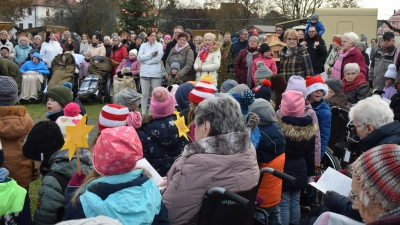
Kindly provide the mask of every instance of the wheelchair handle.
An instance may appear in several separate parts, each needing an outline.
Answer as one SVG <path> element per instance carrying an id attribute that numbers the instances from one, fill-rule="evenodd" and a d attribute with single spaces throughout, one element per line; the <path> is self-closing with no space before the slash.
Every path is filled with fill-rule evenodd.
<path id="1" fill-rule="evenodd" d="M 250 201 L 245 198 L 244 198 L 241 196 L 226 189 L 219 187 L 213 187 L 206 192 L 211 195 L 219 194 L 224 196 L 234 201 L 240 205 L 247 207 L 245 208 L 249 207 L 249 205 Z"/>
<path id="2" fill-rule="evenodd" d="M 344 112 L 348 114 L 349 112 L 349 111 L 339 107 L 340 106 L 333 106 L 332 105 L 331 110 L 334 109 L 336 109 L 340 111 Z"/>
<path id="3" fill-rule="evenodd" d="M 274 169 L 267 167 L 260 170 L 260 175 L 261 179 L 262 179 L 265 172 L 269 173 L 283 180 L 285 180 L 289 182 L 294 183 L 295 179 L 295 178 L 289 175 Z"/>

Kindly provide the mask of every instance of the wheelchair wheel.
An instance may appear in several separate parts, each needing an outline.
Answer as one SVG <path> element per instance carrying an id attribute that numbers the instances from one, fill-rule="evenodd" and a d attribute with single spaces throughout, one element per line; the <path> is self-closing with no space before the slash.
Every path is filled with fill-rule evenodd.
<path id="1" fill-rule="evenodd" d="M 340 162 L 336 156 L 334 156 L 334 154 L 332 150 L 328 147 L 327 146 L 325 154 L 321 160 L 321 167 L 316 171 L 316 175 L 322 175 L 323 172 L 329 167 L 330 167 L 336 170 L 340 170 L 341 169 L 341 165 Z"/>

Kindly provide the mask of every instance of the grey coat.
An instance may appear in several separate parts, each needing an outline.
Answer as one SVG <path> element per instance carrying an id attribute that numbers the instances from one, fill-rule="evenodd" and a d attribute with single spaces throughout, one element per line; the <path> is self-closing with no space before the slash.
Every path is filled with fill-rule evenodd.
<path id="1" fill-rule="evenodd" d="M 190 47 L 189 45 L 179 52 L 176 51 L 174 46 L 170 52 L 166 60 L 166 66 L 165 64 L 166 72 L 170 75 L 171 65 L 174 61 L 175 58 L 177 58 L 181 68 L 178 72 L 179 77 L 181 78 L 180 81 L 175 81 L 174 83 L 182 84 L 188 80 L 188 75 L 192 74 L 194 75 L 193 67 L 194 61 L 194 55 L 193 51 Z"/>
<path id="2" fill-rule="evenodd" d="M 371 60 L 372 62 L 370 66 L 369 77 L 369 81 L 373 81 L 373 88 L 376 89 L 382 90 L 385 86 L 385 80 L 384 76 L 387 70 L 389 65 L 393 63 L 396 50 L 395 46 L 392 46 L 387 52 L 383 52 L 383 48 L 379 48 Z"/>
<path id="3" fill-rule="evenodd" d="M 346 93 L 348 103 L 352 104 L 356 104 L 357 102 L 366 98 L 370 96 L 370 89 L 368 85 L 364 83 L 365 84 L 362 84 L 357 88 L 353 90 Z"/>

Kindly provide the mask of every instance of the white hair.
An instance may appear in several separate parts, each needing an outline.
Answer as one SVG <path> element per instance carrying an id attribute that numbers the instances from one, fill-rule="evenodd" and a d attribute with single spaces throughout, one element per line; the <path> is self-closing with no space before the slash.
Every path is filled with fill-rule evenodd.
<path id="1" fill-rule="evenodd" d="M 394 115 L 392 110 L 389 106 L 389 104 L 384 101 L 379 95 L 374 95 L 372 96 L 360 101 L 354 106 L 350 109 L 349 116 L 350 119 L 360 125 L 362 128 L 368 123 L 373 125 L 375 129 L 379 129 L 381 127 L 394 121 Z"/>
<path id="2" fill-rule="evenodd" d="M 371 201 L 371 198 L 367 195 L 366 191 L 365 193 L 362 189 L 360 189 L 359 194 L 358 193 L 360 200 L 360 201 L 364 207 L 368 207 Z"/>
<path id="3" fill-rule="evenodd" d="M 36 39 L 42 40 L 41 36 L 39 35 L 35 35 L 34 37 L 34 41 Z"/>
<path id="4" fill-rule="evenodd" d="M 356 70 L 359 74 L 360 72 L 360 68 L 358 64 L 356 63 L 347 63 L 344 67 L 343 72 L 345 72 L 351 70 Z"/>
<path id="5" fill-rule="evenodd" d="M 259 42 L 259 38 L 256 36 L 251 36 L 249 39 L 250 42 L 252 39 L 255 39 L 258 44 Z"/>
<path id="6" fill-rule="evenodd" d="M 66 34 L 68 34 L 70 37 L 71 35 L 70 31 L 65 31 L 64 30 L 63 35 Z"/>
<path id="7" fill-rule="evenodd" d="M 349 42 L 353 44 L 353 45 L 357 45 L 358 41 L 359 43 L 359 38 L 357 34 L 353 32 L 348 32 L 350 33 L 345 33 L 342 38 L 343 41 L 343 38 L 347 38 Z"/>
<path id="8" fill-rule="evenodd" d="M 108 36 L 106 36 L 102 39 L 106 40 L 111 41 L 110 37 Z"/>

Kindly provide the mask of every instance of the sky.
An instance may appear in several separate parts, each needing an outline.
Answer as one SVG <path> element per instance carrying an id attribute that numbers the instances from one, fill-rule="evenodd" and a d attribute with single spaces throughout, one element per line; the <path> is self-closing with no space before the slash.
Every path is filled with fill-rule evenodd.
<path id="1" fill-rule="evenodd" d="M 399 10 L 400 8 L 400 1 L 398 0 L 362 0 L 361 4 L 362 6 L 362 8 L 378 8 L 378 19 L 389 19 L 392 14 L 393 16 L 393 10 Z"/>

